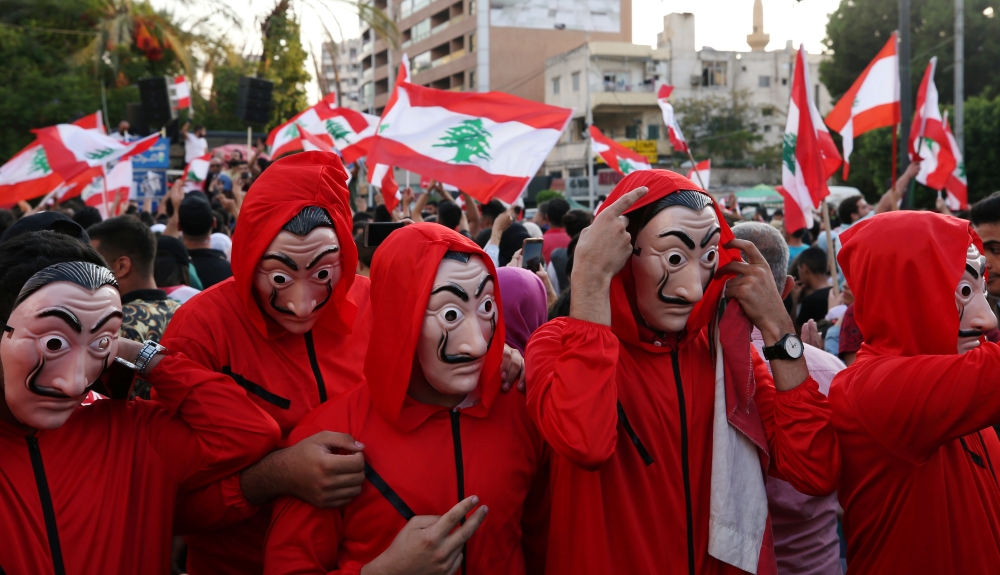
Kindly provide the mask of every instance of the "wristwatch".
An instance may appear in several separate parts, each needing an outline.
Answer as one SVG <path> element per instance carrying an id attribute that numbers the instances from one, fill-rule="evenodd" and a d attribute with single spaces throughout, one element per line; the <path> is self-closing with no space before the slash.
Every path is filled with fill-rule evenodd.
<path id="1" fill-rule="evenodd" d="M 765 359 L 769 360 L 794 360 L 798 359 L 802 356 L 804 349 L 801 339 L 795 335 L 790 333 L 785 335 L 777 342 L 774 345 L 763 347 L 763 354 Z"/>
<path id="2" fill-rule="evenodd" d="M 140 377 L 144 379 L 148 378 L 147 369 L 150 362 L 157 353 L 166 352 L 166 348 L 151 340 L 147 340 L 141 349 L 134 364 L 121 358 L 115 358 L 116 361 L 137 372 Z"/>

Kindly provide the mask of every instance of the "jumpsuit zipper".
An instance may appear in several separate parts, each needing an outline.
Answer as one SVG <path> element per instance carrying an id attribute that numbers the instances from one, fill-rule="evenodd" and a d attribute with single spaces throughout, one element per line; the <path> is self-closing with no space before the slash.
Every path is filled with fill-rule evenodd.
<path id="1" fill-rule="evenodd" d="M 327 394 L 322 374 L 320 370 L 313 340 L 311 330 L 304 334 L 308 358 L 318 387 L 320 403 L 324 403 L 327 399 Z"/>
<path id="2" fill-rule="evenodd" d="M 693 528 L 693 516 L 691 490 L 689 472 L 689 445 L 685 397 L 681 378 L 678 354 L 676 350 L 671 353 L 671 358 L 677 393 L 680 419 L 681 461 L 685 499 L 687 530 L 688 574 L 695 575 Z"/>
<path id="3" fill-rule="evenodd" d="M 458 409 L 450 411 L 451 426 L 455 458 L 458 499 L 459 503 L 465 498 L 464 469 L 462 451 L 459 415 Z M 466 557 L 467 557 L 465 544 L 463 547 L 462 574 L 466 575 L 467 571 Z M 464 525 L 465 519 L 464 517 L 460 520 L 460 524 Z"/>
<path id="4" fill-rule="evenodd" d="M 26 440 L 42 508 L 53 566 L 55 575 L 65 575 L 65 570 L 54 509 L 37 438 L 29 435 Z"/>

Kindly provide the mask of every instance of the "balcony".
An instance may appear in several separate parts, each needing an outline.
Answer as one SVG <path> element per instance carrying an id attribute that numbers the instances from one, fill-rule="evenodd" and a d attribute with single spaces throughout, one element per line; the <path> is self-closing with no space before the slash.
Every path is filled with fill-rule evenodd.
<path id="1" fill-rule="evenodd" d="M 466 53 L 464 49 L 460 49 L 450 54 L 432 61 L 430 67 L 435 68 L 447 64 L 464 56 Z"/>

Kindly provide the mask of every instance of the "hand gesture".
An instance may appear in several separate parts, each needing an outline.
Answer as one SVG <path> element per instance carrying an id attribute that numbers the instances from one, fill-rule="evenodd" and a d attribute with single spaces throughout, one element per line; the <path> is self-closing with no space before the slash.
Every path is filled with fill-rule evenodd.
<path id="1" fill-rule="evenodd" d="M 766 342 L 771 345 L 787 333 L 794 333 L 794 326 L 785 309 L 768 264 L 755 245 L 750 241 L 735 239 L 724 245 L 725 249 L 739 249 L 744 253 L 747 261 L 732 261 L 718 269 L 716 275 L 733 274 L 738 275 L 726 283 L 725 297 L 739 301 L 743 310 L 754 325 L 759 328 Z"/>
<path id="2" fill-rule="evenodd" d="M 512 225 L 514 216 L 513 215 L 513 208 L 506 211 L 495 218 L 492 229 L 492 234 L 496 236 L 501 236 Z"/>
<path id="3" fill-rule="evenodd" d="M 524 360 L 520 351 L 505 344 L 503 357 L 501 366 L 502 386 L 502 391 L 506 392 L 510 390 L 513 385 L 516 384 L 518 391 L 525 392 L 524 365 Z"/>
<path id="4" fill-rule="evenodd" d="M 288 487 L 283 491 L 301 500 L 321 508 L 338 507 L 344 505 L 359 494 L 364 480 L 364 458 L 361 452 L 364 447 L 347 434 L 323 431 L 305 439 L 282 451 L 284 478 Z"/>
<path id="5" fill-rule="evenodd" d="M 800 338 L 805 343 L 811 345 L 820 349 L 824 349 L 824 344 L 823 339 L 819 332 L 815 320 L 810 319 L 802 326 Z"/>
<path id="6" fill-rule="evenodd" d="M 397 535 L 388 549 L 361 570 L 362 575 L 452 575 L 461 567 L 463 559 L 463 546 L 480 526 L 488 512 L 488 507 L 482 506 L 462 525 L 456 529 L 457 524 L 478 504 L 478 497 L 472 496 L 460 502 L 442 516 L 414 516 Z"/>
<path id="7" fill-rule="evenodd" d="M 522 249 L 518 249 L 512 256 L 512 257 L 508 264 L 504 267 L 522 267 Z"/>

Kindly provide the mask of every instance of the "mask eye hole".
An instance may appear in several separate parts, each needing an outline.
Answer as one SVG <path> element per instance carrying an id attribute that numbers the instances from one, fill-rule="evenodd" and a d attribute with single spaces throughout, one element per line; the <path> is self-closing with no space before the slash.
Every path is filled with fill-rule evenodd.
<path id="1" fill-rule="evenodd" d="M 330 275 L 330 274 L 329 270 L 323 269 L 324 270 L 320 270 L 317 274 L 317 278 L 321 280 L 329 279 Z"/>
<path id="2" fill-rule="evenodd" d="M 668 256 L 668 263 L 673 266 L 677 266 L 683 264 L 684 258 L 680 255 L 675 253 Z"/>
<path id="3" fill-rule="evenodd" d="M 714 249 L 709 251 L 703 256 L 703 260 L 707 263 L 713 263 L 715 260 L 717 255 L 715 250 Z"/>
<path id="4" fill-rule="evenodd" d="M 102 351 L 107 349 L 110 345 L 110 341 L 111 341 L 109 337 L 105 337 L 100 340 L 99 341 L 97 347 Z"/>
<path id="5" fill-rule="evenodd" d="M 479 313 L 484 314 L 489 314 L 493 312 L 494 308 L 494 303 L 492 298 L 488 298 L 480 304 L 479 309 Z"/>
<path id="6" fill-rule="evenodd" d="M 444 317 L 446 321 L 450 322 L 454 322 L 459 318 L 459 314 L 457 310 L 453 308 L 448 308 L 444 313 Z"/>
<path id="7" fill-rule="evenodd" d="M 271 273 L 270 278 L 271 282 L 276 286 L 283 286 L 288 284 L 292 281 L 290 277 L 285 274 L 278 272 L 280 273 Z"/>
<path id="8" fill-rule="evenodd" d="M 972 287 L 966 284 L 962 286 L 960 291 L 963 297 L 970 297 L 972 294 Z"/>
<path id="9" fill-rule="evenodd" d="M 46 349 L 53 352 L 60 351 L 69 347 L 69 344 L 62 337 L 53 336 L 46 339 L 44 343 Z"/>

